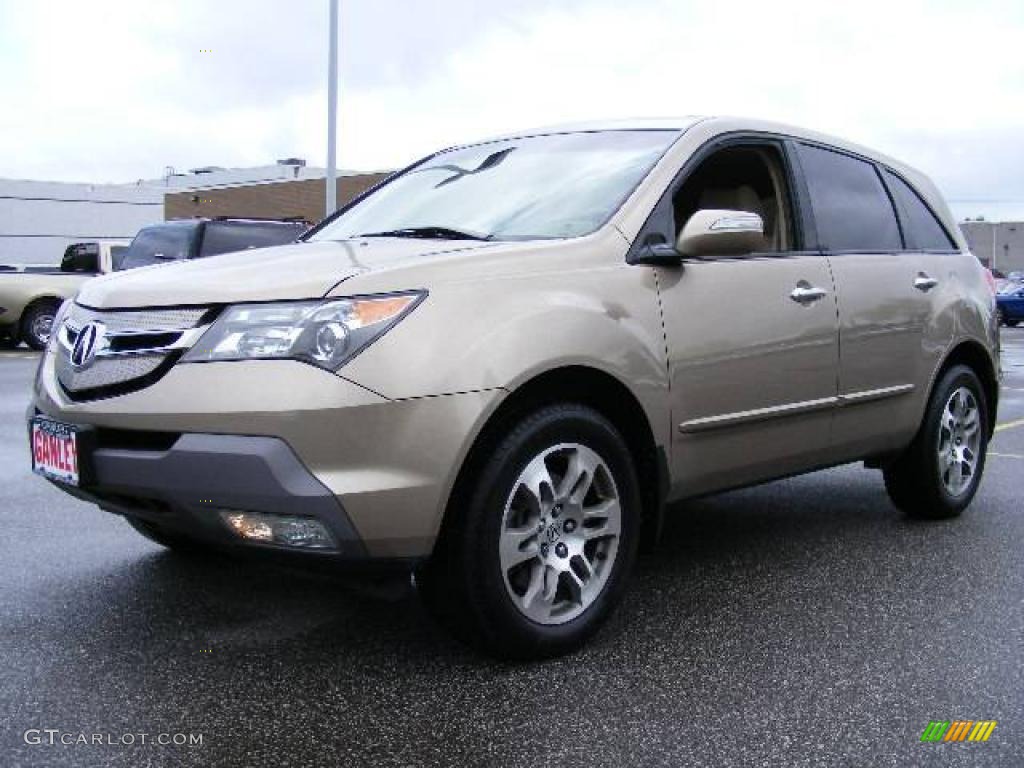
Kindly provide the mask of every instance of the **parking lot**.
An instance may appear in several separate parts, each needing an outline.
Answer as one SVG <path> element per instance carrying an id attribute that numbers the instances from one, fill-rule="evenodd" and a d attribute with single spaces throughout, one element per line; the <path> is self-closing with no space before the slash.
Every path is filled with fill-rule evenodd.
<path id="1" fill-rule="evenodd" d="M 26 351 L 0 352 L 0 751 L 3 765 L 449 765 L 893 765 L 1022 765 L 1024 752 L 1024 329 L 1004 330 L 1004 392 L 984 483 L 973 506 L 956 522 L 908 522 L 889 504 L 879 473 L 849 466 L 689 503 L 673 511 L 658 550 L 641 558 L 625 603 L 597 639 L 577 655 L 541 664 L 506 665 L 478 656 L 455 643 L 429 620 L 409 588 L 362 587 L 327 577 L 232 561 L 179 559 L 136 535 L 122 520 L 65 496 L 30 474 L 23 419 L 36 358 Z M 918 738 L 930 720 L 998 720 L 989 742 L 924 744 Z M 24 733 L 31 729 L 102 735 L 115 744 L 27 744 Z M 125 734 L 202 734 L 202 745 L 125 744 Z"/>

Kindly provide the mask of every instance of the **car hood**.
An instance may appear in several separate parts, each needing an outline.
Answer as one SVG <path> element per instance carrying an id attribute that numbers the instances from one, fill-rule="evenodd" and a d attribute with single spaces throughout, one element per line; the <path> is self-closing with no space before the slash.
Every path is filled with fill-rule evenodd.
<path id="1" fill-rule="evenodd" d="M 476 241 L 436 241 L 417 239 L 374 238 L 361 240 L 305 242 L 135 269 L 108 275 L 88 281 L 77 296 L 80 304 L 95 308 L 121 308 L 220 304 L 244 302 L 318 298 L 323 296 L 339 283 L 361 273 L 394 267 L 408 262 L 494 247 L 499 244 Z"/>

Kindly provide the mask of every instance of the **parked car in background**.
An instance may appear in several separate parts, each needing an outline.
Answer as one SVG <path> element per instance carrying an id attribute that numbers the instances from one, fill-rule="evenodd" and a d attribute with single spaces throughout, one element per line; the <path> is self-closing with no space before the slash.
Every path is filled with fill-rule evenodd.
<path id="1" fill-rule="evenodd" d="M 126 269 L 204 257 L 236 251 L 273 246 L 293 242 L 309 227 L 309 222 L 301 220 L 282 220 L 221 217 L 223 218 L 176 220 L 150 226 L 140 230 L 123 256 L 121 268 Z"/>
<path id="2" fill-rule="evenodd" d="M 979 488 L 998 402 L 998 335 L 991 277 L 972 254 L 937 188 L 925 175 L 877 152 L 802 129 L 749 120 L 684 118 L 538 130 L 437 152 L 395 175 L 310 231 L 298 244 L 95 279 L 66 305 L 36 378 L 30 426 L 34 470 L 68 492 L 124 517 L 139 533 L 171 549 L 224 548 L 338 564 L 413 569 L 426 603 L 461 635 L 498 655 L 535 658 L 571 651 L 593 634 L 624 594 L 639 542 L 656 540 L 666 503 L 856 460 L 881 471 L 893 504 L 914 518 L 953 518 L 966 508 Z"/>
<path id="3" fill-rule="evenodd" d="M 5 265 L 0 268 L 0 339 L 8 344 L 23 342 L 33 349 L 41 349 L 48 340 L 54 316 L 61 303 L 74 294 L 86 280 L 97 275 L 112 272 L 128 247 L 130 240 L 105 239 L 71 244 L 66 248 L 59 266 L 19 265 Z"/>
<path id="4" fill-rule="evenodd" d="M 1007 282 L 997 294 L 996 299 L 1000 321 L 1006 326 L 1015 327 L 1024 320 L 1024 282 Z"/>
<path id="5" fill-rule="evenodd" d="M 8 271 L 0 271 L 0 335 L 15 343 L 22 341 L 34 349 L 42 349 L 49 337 L 54 317 L 62 302 L 76 293 L 87 279 L 111 272 L 293 242 L 309 227 L 308 221 L 225 218 L 169 221 L 143 228 L 132 241 L 102 241 L 69 245 L 59 267 L 15 267 Z"/>

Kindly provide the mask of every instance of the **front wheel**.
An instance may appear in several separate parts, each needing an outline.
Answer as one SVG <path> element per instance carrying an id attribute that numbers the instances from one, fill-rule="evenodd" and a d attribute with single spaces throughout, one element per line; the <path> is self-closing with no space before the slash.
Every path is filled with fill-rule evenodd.
<path id="1" fill-rule="evenodd" d="M 974 371 L 963 365 L 952 366 L 941 378 L 934 389 L 917 436 L 902 456 L 884 471 L 886 488 L 894 504 L 912 518 L 941 519 L 958 516 L 970 503 L 976 492 L 982 476 L 986 457 L 988 433 L 988 409 L 982 385 Z"/>
<path id="2" fill-rule="evenodd" d="M 640 512 L 640 493 L 628 447 L 616 428 L 598 412 L 579 404 L 547 406 L 524 419 L 494 448 L 475 477 L 462 509 L 452 510 L 455 517 L 422 579 L 428 604 L 434 604 L 442 618 L 459 622 L 458 634 L 490 653 L 507 658 L 543 658 L 574 651 L 596 632 L 621 597 L 636 553 Z"/>
<path id="3" fill-rule="evenodd" d="M 1019 322 L 1019 318 L 1014 318 L 1010 319 L 1008 318 L 1004 320 L 1006 326 L 1011 327 L 1016 327 Z"/>

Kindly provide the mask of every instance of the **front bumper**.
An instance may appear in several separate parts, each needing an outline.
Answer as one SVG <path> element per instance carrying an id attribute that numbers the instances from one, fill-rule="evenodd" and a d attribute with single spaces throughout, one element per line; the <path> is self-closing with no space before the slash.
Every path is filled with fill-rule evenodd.
<path id="1" fill-rule="evenodd" d="M 356 561 L 367 558 L 367 550 L 336 496 L 304 467 L 287 444 L 277 438 L 187 433 L 177 437 L 169 448 L 162 450 L 139 448 L 98 447 L 89 457 L 94 482 L 82 489 L 55 483 L 58 487 L 105 510 L 150 521 L 162 529 L 223 546 L 240 545 L 266 547 L 292 552 L 293 548 L 244 542 L 227 529 L 217 512 L 231 510 L 312 517 L 323 523 L 338 546 L 335 550 L 308 550 L 312 553 Z"/>
<path id="2" fill-rule="evenodd" d="M 117 397 L 76 403 L 67 398 L 55 379 L 53 353 L 47 351 L 40 362 L 32 411 L 64 422 L 95 427 L 99 437 L 94 455 L 95 485 L 79 491 L 60 486 L 111 511 L 140 517 L 195 537 L 225 543 L 241 543 L 220 520 L 220 509 L 313 516 L 326 526 L 340 546 L 331 556 L 345 561 L 404 560 L 424 557 L 432 551 L 455 475 L 482 424 L 504 396 L 503 389 L 392 401 L 341 377 L 301 363 L 286 361 L 251 361 L 176 365 L 150 387 Z M 165 445 L 147 445 L 149 435 L 161 436 Z M 323 551 L 302 550 L 321 558 Z"/>

